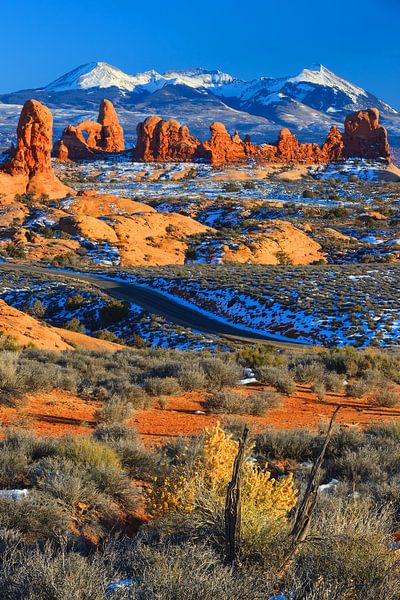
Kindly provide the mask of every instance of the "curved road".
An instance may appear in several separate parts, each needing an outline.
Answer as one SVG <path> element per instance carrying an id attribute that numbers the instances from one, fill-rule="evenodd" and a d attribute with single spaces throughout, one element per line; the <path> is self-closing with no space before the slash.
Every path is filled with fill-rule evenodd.
<path id="1" fill-rule="evenodd" d="M 110 279 L 104 279 L 96 275 L 61 271 L 30 265 L 14 263 L 0 263 L 0 271 L 18 271 L 28 275 L 45 275 L 54 278 L 71 279 L 77 281 L 87 282 L 113 297 L 136 304 L 151 313 L 161 315 L 167 320 L 181 326 L 223 338 L 231 341 L 243 343 L 260 343 L 267 344 L 271 342 L 278 346 L 296 348 L 307 347 L 307 345 L 295 341 L 291 342 L 286 342 L 275 339 L 273 335 L 252 333 L 237 325 L 224 323 L 202 313 L 194 308 L 186 307 L 155 290 L 127 282 L 123 282 Z"/>

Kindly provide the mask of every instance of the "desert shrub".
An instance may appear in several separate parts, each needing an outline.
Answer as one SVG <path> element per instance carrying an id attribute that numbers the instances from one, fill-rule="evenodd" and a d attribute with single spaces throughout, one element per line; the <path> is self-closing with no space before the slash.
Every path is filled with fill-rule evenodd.
<path id="1" fill-rule="evenodd" d="M 212 412 L 216 413 L 239 414 L 246 414 L 258 416 L 262 416 L 269 410 L 280 406 L 280 396 L 275 392 L 268 390 L 246 395 L 242 395 L 236 392 L 226 390 L 209 396 L 205 403 L 205 407 Z"/>
<path id="2" fill-rule="evenodd" d="M 259 457 L 261 462 L 270 460 L 283 459 L 292 459 L 300 462 L 310 460 L 315 456 L 317 449 L 317 445 L 315 437 L 311 432 L 305 429 L 291 430 L 284 430 L 266 429 L 255 437 L 255 455 Z"/>
<path id="3" fill-rule="evenodd" d="M 134 574 L 142 578 L 137 594 L 141 598 L 151 598 L 155 600 L 233 600 L 242 600 L 246 598 L 263 598 L 267 589 L 272 592 L 274 586 L 266 577 L 260 578 L 242 569 L 235 573 L 228 567 L 224 566 L 218 553 L 213 550 L 208 544 L 188 542 L 176 544 L 167 541 L 157 544 L 151 544 L 139 540 L 131 552 L 130 560 L 135 567 Z"/>
<path id="4" fill-rule="evenodd" d="M 100 442 L 92 440 L 86 437 L 81 437 L 77 438 L 67 438 L 64 443 L 60 444 L 59 451 L 60 455 L 77 464 L 89 465 L 93 467 L 109 466 L 111 468 L 120 468 L 120 460 L 115 450 Z"/>
<path id="5" fill-rule="evenodd" d="M 61 368 L 53 364 L 48 364 L 27 358 L 23 356 L 19 359 L 18 368 L 18 373 L 20 378 L 23 383 L 25 389 L 30 391 L 45 390 L 50 390 L 55 388 L 66 389 L 70 389 L 70 386 L 74 387 L 73 383 L 67 383 L 67 379 Z"/>
<path id="6" fill-rule="evenodd" d="M 22 487 L 25 479 L 25 471 L 27 463 L 27 457 L 22 448 L 13 448 L 7 447 L 7 445 L 3 443 L 1 447 L 0 474 L 0 486 L 3 488 L 10 488 L 10 489 Z"/>
<path id="7" fill-rule="evenodd" d="M 15 337 L 15 336 L 4 334 L 4 332 L 0 331 L 0 351 L 11 351 L 15 352 L 22 349 L 20 345 Z"/>
<path id="8" fill-rule="evenodd" d="M 157 470 L 157 459 L 153 451 L 146 449 L 138 436 L 136 430 L 120 424 L 114 424 L 102 423 L 96 428 L 95 437 L 113 448 L 117 453 L 121 461 L 122 465 L 131 477 L 147 480 L 153 476 Z"/>
<path id="9" fill-rule="evenodd" d="M 186 364 L 182 364 L 177 376 L 178 377 L 178 381 L 183 390 L 188 391 L 204 390 L 207 386 L 207 378 L 205 372 L 200 368 L 196 365 Z"/>
<path id="10" fill-rule="evenodd" d="M 302 197 L 307 199 L 314 198 L 318 198 L 318 193 L 308 189 L 305 189 L 302 194 Z"/>
<path id="11" fill-rule="evenodd" d="M 337 597 L 358 599 L 389 598 L 394 600 L 400 592 L 400 579 L 398 567 L 398 559 L 395 552 L 389 550 L 391 543 L 391 532 L 392 516 L 389 509 L 379 511 L 373 508 L 367 500 L 351 500 L 325 497 L 320 503 L 319 509 L 313 523 L 312 535 L 321 541 L 304 548 L 298 558 L 297 569 L 302 573 L 302 577 L 312 589 L 322 575 L 326 583 L 331 582 L 340 584 L 342 595 Z"/>
<path id="12" fill-rule="evenodd" d="M 243 396 L 237 392 L 225 390 L 220 392 L 209 395 L 204 404 L 209 411 L 215 413 L 230 413 L 245 414 L 244 407 Z"/>
<path id="13" fill-rule="evenodd" d="M 276 388 L 277 391 L 288 396 L 296 391 L 296 387 L 294 380 L 288 370 L 284 368 L 274 367 L 260 367 L 255 370 L 256 377 L 261 383 L 270 385 Z"/>
<path id="14" fill-rule="evenodd" d="M 168 395 L 173 395 L 178 394 L 181 390 L 179 383 L 177 379 L 173 377 L 167 377 L 163 378 L 159 377 L 151 377 L 144 379 L 144 390 L 152 396 Z"/>
<path id="15" fill-rule="evenodd" d="M 347 347 L 345 348 L 336 348 L 328 351 L 322 355 L 322 357 L 328 370 L 351 377 L 359 375 L 360 366 L 359 361 L 359 355 L 355 349 L 351 347 Z"/>
<path id="16" fill-rule="evenodd" d="M 102 327 L 107 327 L 119 322 L 120 321 L 127 318 L 129 314 L 129 308 L 128 304 L 116 299 L 115 298 L 102 307 L 100 314 L 100 320 Z"/>
<path id="17" fill-rule="evenodd" d="M 293 375 L 295 380 L 300 383 L 305 383 L 307 384 L 315 382 L 320 382 L 324 377 L 325 372 L 323 366 L 318 362 L 314 360 L 309 360 L 296 364 Z"/>
<path id="18" fill-rule="evenodd" d="M 146 372 L 146 376 L 150 377 L 154 377 L 163 379 L 167 377 L 173 377 L 177 378 L 182 368 L 182 361 L 168 360 L 164 360 L 160 361 L 158 360 L 149 361 L 149 368 Z"/>
<path id="19" fill-rule="evenodd" d="M 257 416 L 261 416 L 265 415 L 267 411 L 276 408 L 280 408 L 282 404 L 279 394 L 271 390 L 265 390 L 248 395 L 245 397 L 246 403 L 249 407 L 249 412 L 246 413 Z"/>
<path id="20" fill-rule="evenodd" d="M 399 404 L 400 400 L 400 396 L 398 391 L 393 387 L 388 386 L 384 386 L 374 392 L 370 399 L 371 403 L 382 407 L 391 408 L 395 407 Z"/>
<path id="21" fill-rule="evenodd" d="M 283 354 L 279 354 L 268 346 L 263 344 L 258 344 L 255 346 L 245 346 L 241 348 L 236 352 L 236 356 L 248 367 L 253 368 L 263 366 L 283 366 L 287 364 L 287 359 Z"/>
<path id="22" fill-rule="evenodd" d="M 116 376 L 104 378 L 100 378 L 93 383 L 91 379 L 82 381 L 78 391 L 82 394 L 91 396 L 104 402 L 112 402 L 126 405 L 130 404 L 133 409 L 146 408 L 149 404 L 149 399 L 144 390 L 140 386 L 131 383 L 121 375 L 118 379 Z"/>
<path id="23" fill-rule="evenodd" d="M 334 429 L 326 454 L 326 458 L 337 458 L 343 456 L 344 452 L 351 451 L 358 452 L 367 444 L 367 440 L 363 432 L 357 429 L 351 429 L 347 427 L 336 426 Z"/>
<path id="24" fill-rule="evenodd" d="M 207 388 L 211 390 L 219 390 L 223 388 L 236 385 L 241 378 L 243 373 L 243 371 L 236 362 L 229 360 L 223 360 L 217 356 L 213 358 L 205 358 L 200 361 L 200 366 L 205 373 L 207 380 Z"/>
<path id="25" fill-rule="evenodd" d="M 163 476 L 157 479 L 147 494 L 149 511 L 154 515 L 161 516 L 166 514 L 189 515 L 186 523 L 192 530 L 197 529 L 197 535 L 203 535 L 207 531 L 206 537 L 213 537 L 216 542 L 221 535 L 222 518 L 227 485 L 232 475 L 233 462 L 237 453 L 238 443 L 218 425 L 206 431 L 200 452 L 191 463 L 183 465 L 179 463 Z M 297 496 L 293 484 L 291 476 L 277 480 L 273 479 L 267 469 L 262 469 L 247 459 L 243 466 L 242 507 L 242 526 L 243 542 L 242 549 L 245 554 L 253 552 L 256 544 L 258 548 L 266 547 L 277 532 L 285 526 L 288 513 L 296 503 Z"/>
<path id="26" fill-rule="evenodd" d="M 387 421 L 383 422 L 377 423 L 371 425 L 367 428 L 367 432 L 378 439 L 382 438 L 383 440 L 390 439 L 397 441 L 400 441 L 400 421 Z"/>
<path id="27" fill-rule="evenodd" d="M 104 495 L 125 509 L 131 511 L 137 508 L 137 501 L 138 497 L 136 488 L 132 486 L 132 482 L 128 478 L 124 471 L 119 468 L 111 467 L 105 463 L 97 467 L 91 473 L 91 478 L 98 493 L 94 498 L 98 503 L 99 495 Z M 113 507 L 103 501 L 103 518 L 108 518 L 112 517 Z"/>
<path id="28" fill-rule="evenodd" d="M 73 509 L 81 502 L 89 505 L 93 504 L 93 500 L 97 497 L 98 491 L 93 482 L 85 473 L 85 467 L 82 468 L 75 463 L 62 457 L 55 457 L 43 459 L 34 463 L 27 469 L 27 473 L 30 484 L 41 491 L 46 497 L 50 496 L 59 502 L 61 502 Z"/>
<path id="29" fill-rule="evenodd" d="M 322 381 L 318 381 L 313 383 L 312 387 L 312 391 L 314 392 L 316 396 L 319 401 L 324 401 L 326 397 L 326 389 L 325 385 Z"/>
<path id="30" fill-rule="evenodd" d="M 106 588 L 111 576 L 109 567 L 105 561 L 101 561 L 99 557 L 89 558 L 82 556 L 75 551 L 57 551 L 53 544 L 47 543 L 43 547 L 39 546 L 21 548 L 21 544 L 16 540 L 8 543 L 8 550 L 2 561 L 2 571 L 0 575 L 0 586 L 4 599 L 11 600 L 21 600 L 27 598 L 31 600 L 98 600 L 104 600 Z M 127 599 L 127 595 L 118 595 L 116 598 Z"/>
<path id="31" fill-rule="evenodd" d="M 46 311 L 45 307 L 41 301 L 42 300 L 36 299 L 33 303 L 29 308 L 28 312 L 34 316 L 35 317 L 39 319 L 43 318 L 45 315 Z"/>
<path id="32" fill-rule="evenodd" d="M 332 372 L 325 374 L 323 380 L 325 386 L 327 391 L 332 392 L 341 393 L 344 389 L 344 381 L 343 377 L 336 373 Z"/>
<path id="33" fill-rule="evenodd" d="M 26 253 L 23 246 L 11 243 L 8 243 L 5 249 L 9 257 L 17 259 L 22 259 L 26 258 Z"/>
<path id="34" fill-rule="evenodd" d="M 331 469 L 335 473 L 336 477 L 342 480 L 346 480 L 351 485 L 356 485 L 369 480 L 378 480 L 381 476 L 380 454 L 378 450 L 371 447 L 367 449 L 365 448 L 355 450 L 345 449 L 342 455 L 338 457 Z"/>
<path id="35" fill-rule="evenodd" d="M 120 338 L 112 332 L 106 329 L 101 329 L 103 330 L 98 330 L 94 332 L 92 334 L 95 338 L 114 343 L 123 345 L 125 342 L 124 340 Z"/>
<path id="36" fill-rule="evenodd" d="M 58 503 L 54 500 L 35 491 L 30 491 L 28 496 L 17 501 L 10 499 L 0 498 L 0 528 L 11 529 L 20 533 L 25 536 L 28 541 L 32 541 L 40 539 L 56 539 L 62 536 L 68 537 L 68 520 L 67 516 Z"/>
<path id="37" fill-rule="evenodd" d="M 361 398 L 370 391 L 371 387 L 369 383 L 365 380 L 360 379 L 360 380 L 350 383 L 346 387 L 346 395 L 350 397 Z"/>
<path id="38" fill-rule="evenodd" d="M 78 318 L 75 317 L 64 323 L 63 327 L 68 330 L 73 332 L 80 333 L 85 333 L 85 327 Z"/>
<path id="39" fill-rule="evenodd" d="M 94 416 L 97 424 L 115 424 L 122 423 L 131 418 L 133 411 L 133 407 L 130 403 L 126 403 L 119 400 L 111 400 L 103 404 L 102 408 L 96 411 Z"/>
<path id="40" fill-rule="evenodd" d="M 1 356 L 0 365 L 0 404 L 14 405 L 18 403 L 25 391 L 24 383 L 18 371 L 18 353 L 4 351 Z"/>
<path id="41" fill-rule="evenodd" d="M 66 301 L 66 306 L 70 309 L 74 310 L 79 308 L 83 306 L 85 303 L 85 299 L 82 295 L 78 293 L 68 297 Z"/>

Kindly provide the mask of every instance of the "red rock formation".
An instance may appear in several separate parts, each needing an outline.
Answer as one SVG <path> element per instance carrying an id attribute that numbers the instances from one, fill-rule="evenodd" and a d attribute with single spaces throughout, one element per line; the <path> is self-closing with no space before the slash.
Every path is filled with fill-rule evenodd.
<path id="1" fill-rule="evenodd" d="M 37 196 L 45 194 L 53 198 L 63 198 L 73 191 L 60 182 L 54 174 L 51 163 L 52 133 L 53 118 L 49 109 L 36 100 L 29 100 L 24 104 L 19 121 L 17 131 L 17 144 L 10 162 L 0 175 L 1 188 L 10 193 L 31 193 Z M 17 186 L 18 192 L 14 187 Z"/>
<path id="2" fill-rule="evenodd" d="M 60 160 L 84 160 L 96 158 L 99 154 L 123 151 L 125 147 L 123 130 L 119 123 L 118 117 L 113 105 L 110 101 L 105 99 L 100 104 L 99 113 L 97 122 L 85 121 L 76 126 L 69 126 L 63 130 L 61 139 L 54 145 L 54 155 Z"/>
<path id="3" fill-rule="evenodd" d="M 113 105 L 109 100 L 105 99 L 100 103 L 98 119 L 98 123 L 102 125 L 101 136 L 101 147 L 104 152 L 119 152 L 125 149 L 123 128 L 120 126 L 117 114 Z"/>
<path id="4" fill-rule="evenodd" d="M 186 162 L 200 158 L 214 165 L 243 162 L 249 158 L 265 163 L 292 163 L 308 165 L 326 163 L 352 157 L 375 158 L 389 159 L 390 154 L 386 130 L 378 124 L 379 113 L 375 108 L 367 111 L 356 113 L 347 117 L 345 124 L 345 134 L 341 133 L 336 127 L 332 127 L 323 145 L 308 143 L 300 143 L 288 129 L 282 129 L 275 144 L 258 145 L 251 143 L 249 135 L 242 141 L 237 132 L 231 137 L 222 123 L 216 122 L 210 126 L 211 135 L 210 140 L 202 142 L 191 136 L 187 128 L 182 126 L 175 120 L 164 121 L 154 116 L 148 118 L 137 126 L 137 145 L 134 155 L 136 160 L 149 161 L 179 161 Z"/>
<path id="5" fill-rule="evenodd" d="M 343 156 L 344 147 L 343 134 L 336 128 L 338 127 L 332 126 L 325 142 L 322 146 L 322 151 L 325 158 L 325 162 L 330 162 L 340 160 Z"/>
<path id="6" fill-rule="evenodd" d="M 390 151 L 386 129 L 381 125 L 379 125 L 379 111 L 376 109 L 370 109 L 354 113 L 348 116 L 345 121 L 345 132 L 343 137 L 345 146 L 344 151 L 344 157 L 357 157 L 371 159 L 383 158 L 387 160 L 390 158 Z"/>
<path id="7" fill-rule="evenodd" d="M 276 145 L 277 149 L 276 160 L 283 163 L 292 163 L 315 164 L 325 162 L 323 153 L 320 147 L 316 144 L 307 143 L 305 144 L 301 144 L 289 129 L 282 129 L 278 138 Z"/>
<path id="8" fill-rule="evenodd" d="M 231 137 L 222 123 L 215 122 L 210 126 L 211 136 L 209 141 L 202 143 L 198 153 L 204 158 L 213 164 L 217 164 L 237 162 L 243 162 L 248 156 L 247 152 L 251 149 L 249 143 L 244 144 L 237 132 Z"/>
<path id="9" fill-rule="evenodd" d="M 155 116 L 151 116 L 137 126 L 137 143 L 134 155 L 135 159 L 147 162 L 158 161 L 180 161 L 187 162 L 193 160 L 200 142 L 198 139 L 190 135 L 188 128 L 179 124 L 175 119 L 163 120 Z"/>

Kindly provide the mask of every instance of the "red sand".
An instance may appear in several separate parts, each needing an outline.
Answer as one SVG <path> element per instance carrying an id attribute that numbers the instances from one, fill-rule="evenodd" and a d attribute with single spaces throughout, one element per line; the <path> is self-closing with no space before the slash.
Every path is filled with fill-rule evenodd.
<path id="1" fill-rule="evenodd" d="M 400 408 L 390 409 L 371 406 L 366 400 L 351 399 L 339 394 L 329 394 L 324 402 L 318 401 L 307 386 L 298 386 L 297 392 L 289 397 L 282 397 L 282 409 L 272 409 L 265 417 L 231 416 L 250 424 L 256 431 L 267 427 L 284 428 L 315 428 L 322 422 L 329 419 L 336 405 L 342 406 L 336 422 L 349 427 L 361 428 L 373 422 L 400 418 Z M 100 402 L 84 400 L 70 393 L 59 390 L 28 395 L 24 404 L 18 408 L 0 407 L 0 421 L 7 427 L 23 427 L 34 430 L 37 434 L 57 437 L 65 435 L 80 435 L 90 433 L 94 426 L 94 411 L 100 407 Z M 175 437 L 195 435 L 225 416 L 220 415 L 196 414 L 196 411 L 203 411 L 202 401 L 205 394 L 198 392 L 191 392 L 176 397 L 166 398 L 166 408 L 160 408 L 156 399 L 153 408 L 136 411 L 130 422 L 141 435 L 145 445 L 157 445 Z M 245 394 L 260 390 L 263 386 L 254 385 L 239 389 Z"/>

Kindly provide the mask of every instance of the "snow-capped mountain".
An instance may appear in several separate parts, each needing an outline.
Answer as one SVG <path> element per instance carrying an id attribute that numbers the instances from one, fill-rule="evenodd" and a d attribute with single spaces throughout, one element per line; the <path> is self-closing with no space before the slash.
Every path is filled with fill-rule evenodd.
<path id="1" fill-rule="evenodd" d="M 163 75 L 153 70 L 131 75 L 125 73 L 119 69 L 105 62 L 97 62 L 83 65 L 64 75 L 48 85 L 44 89 L 50 91 L 65 91 L 80 90 L 92 88 L 106 88 L 115 87 L 123 91 L 136 92 L 146 91 L 151 93 L 167 85 L 186 85 L 193 88 L 215 88 L 233 83 L 235 79 L 230 75 L 217 70 L 211 71 L 204 69 L 197 69 L 177 71 L 167 71 Z"/>
<path id="2" fill-rule="evenodd" d="M 366 91 L 340 77 L 320 64 L 306 68 L 294 76 L 279 78 L 262 77 L 248 82 L 236 78 L 229 74 L 217 70 L 197 69 L 165 72 L 161 74 L 154 70 L 130 75 L 113 66 L 103 62 L 85 64 L 68 73 L 46 86 L 44 90 L 51 92 L 65 92 L 77 90 L 116 88 L 124 92 L 153 93 L 167 85 L 183 85 L 197 89 L 203 88 L 224 99 L 229 103 L 229 99 L 235 99 L 242 108 L 258 105 L 267 107 L 289 97 L 316 110 L 330 113 L 350 109 L 365 108 L 372 105 L 389 112 L 396 113 L 390 106 Z"/>
<path id="3" fill-rule="evenodd" d="M 204 138 L 208 138 L 208 127 L 213 120 L 221 120 L 230 129 L 238 129 L 241 134 L 251 134 L 255 142 L 272 141 L 281 127 L 288 127 L 297 134 L 301 141 L 319 141 L 325 137 L 330 125 L 342 126 L 345 115 L 353 111 L 374 107 L 380 109 L 382 122 L 391 134 L 391 143 L 400 145 L 400 114 L 382 100 L 360 87 L 342 78 L 320 64 L 306 68 L 296 75 L 276 78 L 262 77 L 247 82 L 222 71 L 201 68 L 185 70 L 172 70 L 161 73 L 154 70 L 133 74 L 128 74 L 105 62 L 93 62 L 76 68 L 44 87 L 1 95 L 0 103 L 17 105 L 33 97 L 45 103 L 54 110 L 62 110 L 63 124 L 71 113 L 71 123 L 77 122 L 79 111 L 91 111 L 95 112 L 101 99 L 106 97 L 114 103 L 121 117 L 128 138 L 134 139 L 136 123 L 150 114 L 157 114 L 164 118 L 175 118 L 189 126 L 194 135 Z M 0 137 L 3 127 L 0 122 Z"/>

